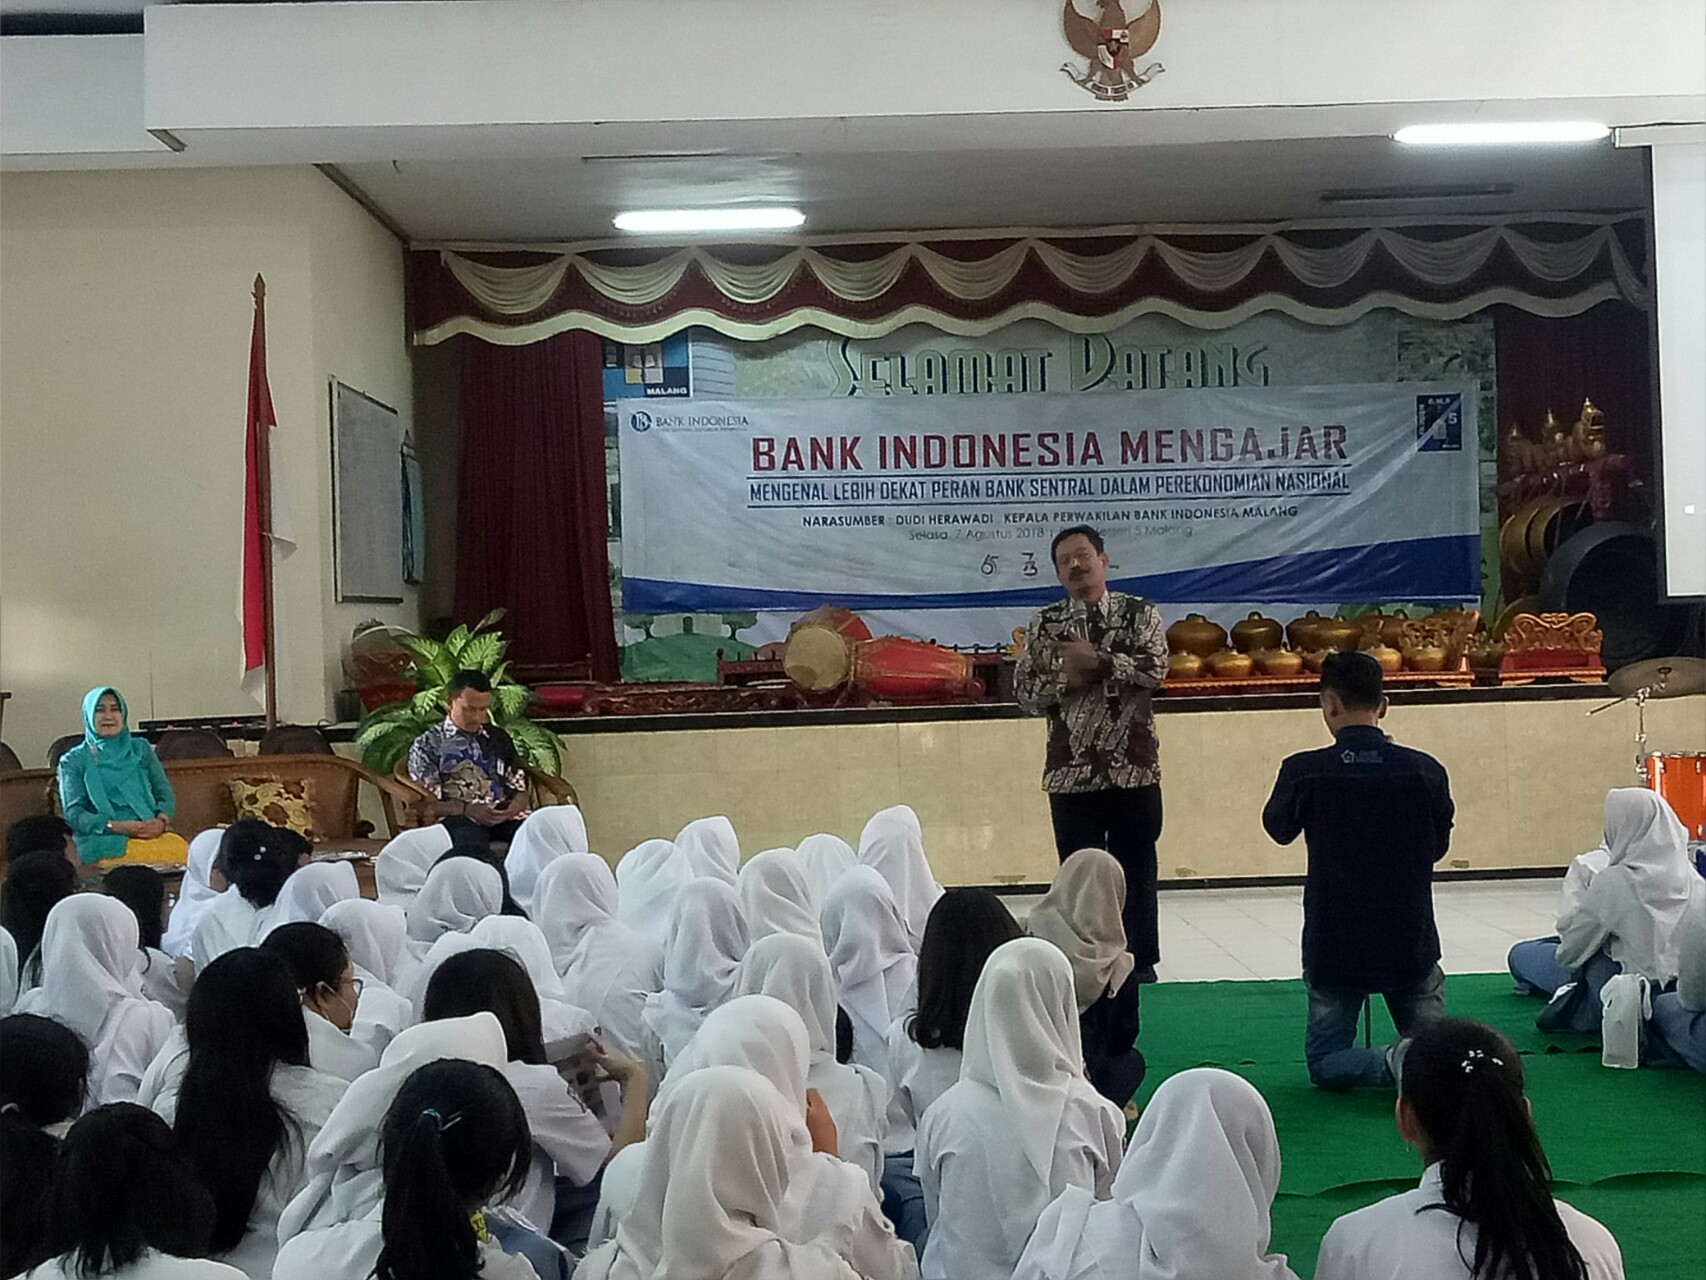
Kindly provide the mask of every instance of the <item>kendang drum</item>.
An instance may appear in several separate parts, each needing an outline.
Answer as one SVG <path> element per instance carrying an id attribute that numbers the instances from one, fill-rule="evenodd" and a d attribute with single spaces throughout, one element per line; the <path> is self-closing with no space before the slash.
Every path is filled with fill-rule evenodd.
<path id="1" fill-rule="evenodd" d="M 1696 753 L 1649 754 L 1643 761 L 1643 773 L 1648 787 L 1660 795 L 1681 820 L 1691 840 L 1706 840 L 1706 754 Z"/>
<path id="2" fill-rule="evenodd" d="M 825 692 L 837 688 L 847 680 L 852 670 L 853 644 L 871 639 L 870 629 L 855 613 L 837 606 L 821 606 L 793 622 L 783 652 L 783 672 L 800 687 L 816 692 Z"/>
<path id="3" fill-rule="evenodd" d="M 853 683 L 859 691 L 878 698 L 916 700 L 963 693 L 971 687 L 973 680 L 971 657 L 932 643 L 899 637 L 887 636 L 858 643 L 853 648 Z"/>

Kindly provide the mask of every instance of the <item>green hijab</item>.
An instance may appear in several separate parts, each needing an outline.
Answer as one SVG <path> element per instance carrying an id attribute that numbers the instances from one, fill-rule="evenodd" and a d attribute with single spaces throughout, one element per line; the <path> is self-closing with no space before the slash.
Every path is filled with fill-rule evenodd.
<path id="1" fill-rule="evenodd" d="M 146 742 L 133 737 L 128 728 L 128 708 L 121 694 L 114 688 L 103 686 L 89 690 L 82 702 L 84 735 L 83 748 L 88 757 L 83 780 L 97 813 L 131 813 L 152 817 L 157 807 L 147 777 L 145 765 Z M 122 720 L 120 732 L 109 739 L 98 736 L 95 725 L 96 708 L 102 697 L 110 692 L 117 701 Z"/>

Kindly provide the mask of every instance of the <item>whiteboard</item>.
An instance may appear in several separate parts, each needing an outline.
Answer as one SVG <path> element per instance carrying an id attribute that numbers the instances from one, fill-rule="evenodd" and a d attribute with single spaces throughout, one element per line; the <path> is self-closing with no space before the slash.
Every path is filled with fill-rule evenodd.
<path id="1" fill-rule="evenodd" d="M 402 534 L 403 522 L 402 469 L 403 426 L 396 410 L 332 378 L 331 385 L 335 580 L 337 601 L 399 602 L 403 600 Z"/>

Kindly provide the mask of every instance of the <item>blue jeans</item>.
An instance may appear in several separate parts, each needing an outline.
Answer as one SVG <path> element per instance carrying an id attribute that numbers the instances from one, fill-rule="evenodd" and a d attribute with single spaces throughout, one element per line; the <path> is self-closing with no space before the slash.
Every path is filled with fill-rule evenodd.
<path id="1" fill-rule="evenodd" d="M 1622 972 L 1622 965 L 1600 950 L 1590 956 L 1579 971 L 1568 975 L 1569 982 L 1554 992 L 1553 997 L 1537 1016 L 1536 1025 L 1543 1032 L 1569 1032 L 1592 1034 L 1600 1032 L 1603 1016 L 1601 997 L 1602 989 L 1610 978 Z"/>
<path id="2" fill-rule="evenodd" d="M 1654 1065 L 1671 1065 L 1677 1060 L 1697 1072 L 1706 1073 L 1706 1012 L 1696 1012 L 1685 1008 L 1676 992 L 1654 995 L 1652 1002 L 1652 1016 L 1647 1028 L 1650 1059 Z"/>
<path id="3" fill-rule="evenodd" d="M 1507 961 L 1510 972 L 1521 989 L 1528 994 L 1540 994 L 1549 998 L 1562 986 L 1571 980 L 1571 974 L 1557 963 L 1556 956 L 1560 939 L 1555 936 L 1529 940 L 1515 944 L 1509 952 Z"/>
<path id="4" fill-rule="evenodd" d="M 1398 1046 L 1359 1047 L 1355 1044 L 1358 1019 L 1365 1001 L 1374 993 L 1320 987 L 1308 982 L 1309 1007 L 1304 1050 L 1312 1083 L 1325 1088 L 1392 1087 L 1396 1081 L 1391 1061 Z M 1444 1016 L 1444 974 L 1437 964 L 1415 987 L 1380 993 L 1401 1037 L 1407 1038 Z"/>
<path id="5" fill-rule="evenodd" d="M 929 1228 L 921 1185 L 914 1171 L 914 1152 L 885 1155 L 881 1183 L 883 1212 L 891 1221 L 899 1238 L 913 1245 L 915 1254 L 921 1258 L 928 1240 Z"/>

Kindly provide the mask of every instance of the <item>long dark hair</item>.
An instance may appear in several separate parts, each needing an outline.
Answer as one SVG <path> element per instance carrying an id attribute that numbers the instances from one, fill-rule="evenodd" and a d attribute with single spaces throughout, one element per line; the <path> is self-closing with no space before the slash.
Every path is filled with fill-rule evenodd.
<path id="1" fill-rule="evenodd" d="M 270 931 L 260 945 L 260 950 L 280 958 L 288 968 L 299 991 L 309 995 L 323 985 L 335 993 L 339 989 L 349 957 L 346 944 L 336 932 L 318 923 L 299 921 L 281 925 Z"/>
<path id="2" fill-rule="evenodd" d="M 241 819 L 231 825 L 222 836 L 215 864 L 248 902 L 260 909 L 273 905 L 286 880 L 297 868 L 300 858 L 312 850 L 305 838 L 292 830 L 273 826 L 258 819 Z"/>
<path id="3" fill-rule="evenodd" d="M 14 939 L 20 964 L 20 987 L 29 985 L 40 977 L 40 958 L 38 951 L 47 916 L 54 905 L 78 891 L 78 873 L 60 852 L 36 851 L 21 855 L 7 864 L 3 883 L 0 887 L 0 923 Z"/>
<path id="4" fill-rule="evenodd" d="M 917 974 L 918 1004 L 906 1028 L 920 1048 L 963 1050 L 964 1031 L 973 992 L 988 956 L 998 947 L 1023 935 L 1023 931 L 1000 899 L 989 890 L 965 888 L 946 891 L 929 913 L 920 947 Z"/>
<path id="5" fill-rule="evenodd" d="M 49 1176 L 60 1143 L 43 1129 L 75 1117 L 83 1104 L 90 1058 L 86 1046 L 72 1030 L 49 1018 L 27 1014 L 15 1014 L 0 1020 L 0 1276 L 18 1275 L 45 1256 L 46 1222 L 51 1184 Z"/>
<path id="6" fill-rule="evenodd" d="M 179 1091 L 174 1128 L 187 1156 L 213 1194 L 218 1212 L 211 1245 L 216 1253 L 228 1251 L 242 1241 L 262 1178 L 275 1154 L 287 1142 L 300 1140 L 300 1126 L 272 1095 L 271 1079 L 275 1065 L 308 1065 L 307 1031 L 295 980 L 282 959 L 255 948 L 240 948 L 222 955 L 199 974 L 188 1001 L 185 1028 L 190 1058 Z"/>
<path id="7" fill-rule="evenodd" d="M 406 1079 L 384 1119 L 380 1135 L 385 1193 L 382 1214 L 382 1247 L 375 1270 L 376 1280 L 472 1280 L 480 1274 L 479 1247 L 469 1214 L 490 1199 L 511 1197 L 524 1183 L 531 1159 L 532 1140 L 525 1113 L 512 1087 L 494 1067 L 458 1060 L 440 1060 L 421 1067 Z"/>
<path id="8" fill-rule="evenodd" d="M 527 970 L 508 953 L 488 948 L 460 952 L 443 961 L 431 976 L 424 996 L 421 1020 L 434 1021 L 488 1011 L 495 1015 L 504 1029 L 508 1060 L 540 1065 L 546 1063 L 539 998 Z"/>
<path id="9" fill-rule="evenodd" d="M 103 892 L 127 905 L 138 919 L 141 948 L 160 949 L 163 929 L 161 916 L 165 900 L 165 883 L 163 877 L 150 866 L 131 865 L 114 867 L 105 874 L 102 880 Z"/>
<path id="10" fill-rule="evenodd" d="M 203 1257 L 210 1251 L 215 1212 L 213 1198 L 183 1154 L 168 1125 L 152 1111 L 131 1103 L 114 1103 L 89 1112 L 72 1126 L 60 1149 L 51 1192 L 47 1257 L 74 1253 L 76 1272 L 85 1277 L 104 1276 L 135 1263 L 148 1249 L 180 1257 Z"/>
<path id="11" fill-rule="evenodd" d="M 1524 1099 L 1524 1072 L 1516 1048 L 1493 1027 L 1466 1019 L 1444 1019 L 1421 1032 L 1410 1045 L 1401 1063 L 1400 1093 L 1428 1138 L 1431 1157 L 1441 1163 L 1444 1207 L 1478 1228 L 1471 1275 L 1489 1280 L 1586 1280 L 1585 1263 L 1569 1238 L 1550 1191 L 1551 1172 Z"/>

